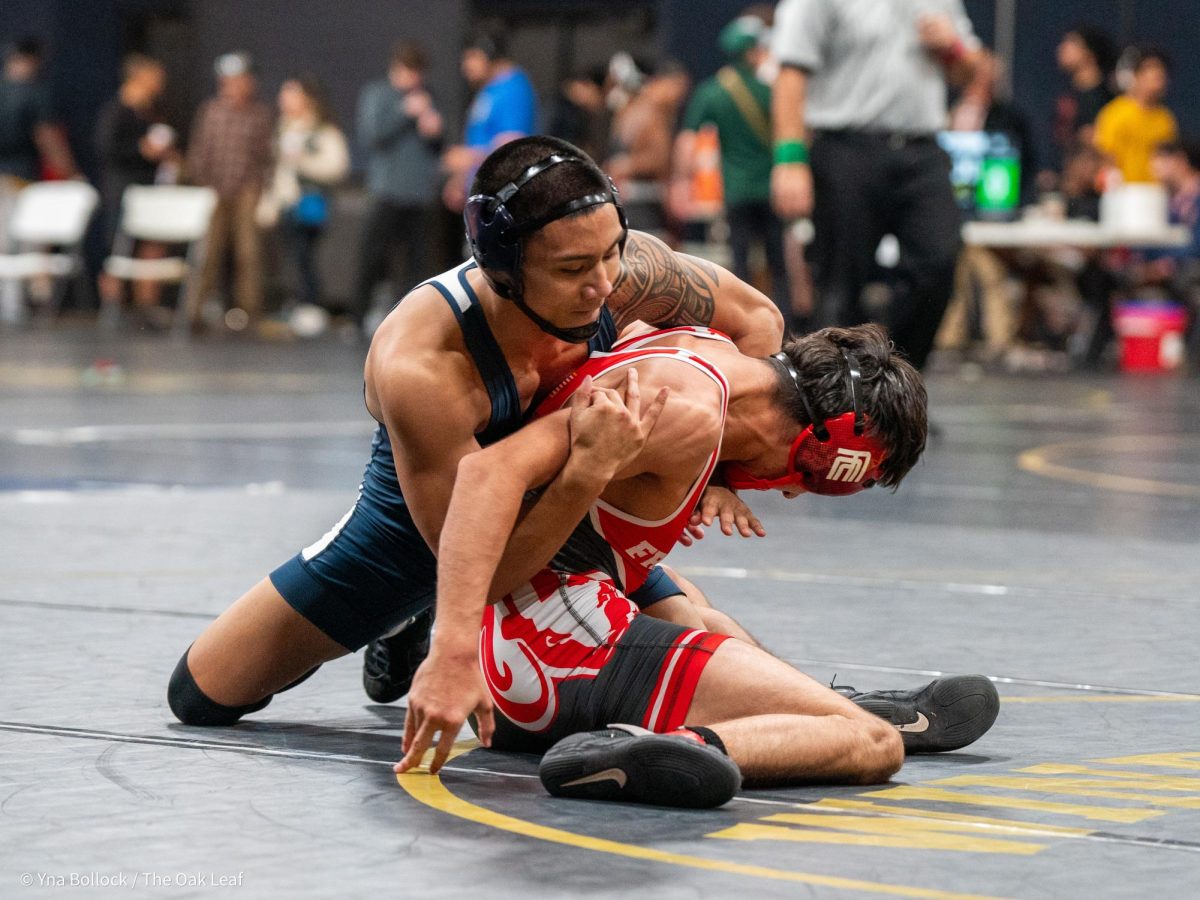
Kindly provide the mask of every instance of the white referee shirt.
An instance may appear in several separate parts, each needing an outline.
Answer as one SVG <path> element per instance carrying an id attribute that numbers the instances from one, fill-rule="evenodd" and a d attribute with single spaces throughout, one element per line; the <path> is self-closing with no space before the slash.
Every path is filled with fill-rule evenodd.
<path id="1" fill-rule="evenodd" d="M 931 134 L 945 127 L 947 114 L 945 76 L 939 60 L 919 43 L 917 22 L 922 14 L 949 14 L 959 36 L 970 50 L 980 45 L 960 0 L 781 0 L 776 12 L 772 50 L 780 64 L 800 67 L 809 73 L 804 124 L 811 129 L 842 129 Z"/>

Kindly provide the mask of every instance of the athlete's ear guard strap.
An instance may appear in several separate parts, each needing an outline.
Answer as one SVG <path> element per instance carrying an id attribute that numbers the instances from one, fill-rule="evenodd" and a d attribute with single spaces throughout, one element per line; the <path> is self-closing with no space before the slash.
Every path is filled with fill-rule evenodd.
<path id="1" fill-rule="evenodd" d="M 851 397 L 854 416 L 854 434 L 860 437 L 863 433 L 865 428 L 865 416 L 861 408 L 861 374 L 857 358 L 843 347 L 841 351 L 846 366 L 845 373 L 848 391 Z"/>
<path id="2" fill-rule="evenodd" d="M 854 435 L 861 436 L 864 432 L 866 423 L 861 401 L 861 373 L 857 358 L 849 351 L 842 347 L 841 352 L 845 365 L 844 374 L 847 390 L 851 398 L 854 421 Z M 785 367 L 795 386 L 815 437 L 824 444 L 830 440 L 830 434 L 825 420 L 818 420 L 807 393 L 801 384 L 798 372 L 789 357 L 781 351 L 772 356 Z"/>

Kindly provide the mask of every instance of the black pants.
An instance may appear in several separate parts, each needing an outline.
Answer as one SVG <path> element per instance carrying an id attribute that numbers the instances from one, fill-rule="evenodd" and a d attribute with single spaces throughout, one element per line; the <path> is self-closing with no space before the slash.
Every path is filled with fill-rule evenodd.
<path id="1" fill-rule="evenodd" d="M 790 322 L 792 318 L 790 288 L 784 252 L 783 225 L 772 209 L 768 199 L 758 202 L 748 202 L 729 205 L 726 211 L 730 231 L 729 242 L 732 255 L 732 270 L 737 277 L 749 283 L 751 279 L 749 264 L 749 251 L 753 243 L 757 242 L 763 246 L 771 279 L 772 298 L 784 317 L 784 322 Z"/>
<path id="2" fill-rule="evenodd" d="M 883 235 L 892 234 L 899 240 L 901 258 L 895 281 L 889 325 L 895 345 L 920 369 L 925 363 L 953 289 L 955 264 L 961 244 L 961 214 L 955 202 L 949 178 L 950 161 L 933 138 L 898 139 L 861 132 L 820 132 L 811 147 L 811 164 L 814 181 L 814 241 L 809 251 L 818 303 L 817 318 L 821 325 L 855 325 L 867 320 L 860 301 L 864 286 L 876 279 L 875 251 Z"/>
<path id="3" fill-rule="evenodd" d="M 300 302 L 317 305 L 321 304 L 321 288 L 316 266 L 316 248 L 323 231 L 322 226 L 306 225 L 298 222 L 286 215 L 281 224 L 281 232 L 286 253 L 297 279 L 298 295 Z"/>
<path id="4" fill-rule="evenodd" d="M 397 245 L 403 248 L 403 275 L 394 283 L 395 299 L 399 299 L 424 278 L 427 241 L 431 220 L 428 209 L 418 205 L 404 205 L 376 197 L 372 202 L 363 225 L 360 260 L 353 301 L 356 307 L 351 312 L 361 321 L 369 310 L 373 290 L 378 283 L 388 277 L 393 249 Z"/>

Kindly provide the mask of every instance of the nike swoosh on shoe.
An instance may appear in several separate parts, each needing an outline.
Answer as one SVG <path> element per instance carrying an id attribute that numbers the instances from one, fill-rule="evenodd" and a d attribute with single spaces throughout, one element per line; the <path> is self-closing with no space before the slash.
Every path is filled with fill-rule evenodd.
<path id="1" fill-rule="evenodd" d="M 898 731 L 902 732 L 919 733 L 927 731 L 930 726 L 929 719 L 922 713 L 918 712 L 916 721 L 896 726 Z"/>
<path id="2" fill-rule="evenodd" d="M 621 768 L 610 768 L 580 778 L 572 781 L 563 783 L 563 787 L 575 786 L 609 780 L 615 781 L 620 788 L 624 788 L 627 781 L 626 773 Z"/>

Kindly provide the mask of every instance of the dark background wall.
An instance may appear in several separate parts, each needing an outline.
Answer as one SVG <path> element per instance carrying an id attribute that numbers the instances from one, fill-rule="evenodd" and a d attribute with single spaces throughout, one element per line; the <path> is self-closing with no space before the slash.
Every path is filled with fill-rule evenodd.
<path id="1" fill-rule="evenodd" d="M 248 50 L 259 59 L 264 91 L 270 96 L 286 74 L 308 70 L 325 79 L 342 124 L 351 125 L 356 94 L 363 82 L 383 75 L 389 46 L 398 38 L 416 38 L 425 43 L 434 59 L 432 82 L 456 129 L 467 97 L 456 69 L 460 44 L 479 21 L 505 26 L 514 56 L 529 68 L 543 99 L 549 100 L 562 73 L 604 61 L 619 46 L 643 56 L 669 55 L 681 60 L 698 79 L 713 73 L 721 61 L 714 44 L 718 30 L 749 3 L 741 0 L 328 0 L 0 0 L 0 41 L 33 34 L 47 42 L 52 56 L 47 73 L 77 154 L 88 171 L 92 171 L 91 134 L 97 108 L 115 91 L 120 55 L 136 48 L 160 53 L 168 62 L 173 81 L 167 104 L 175 123 L 185 128 L 196 103 L 212 91 L 211 61 L 218 53 L 237 48 Z M 1047 118 L 1062 81 L 1054 66 L 1054 48 L 1063 32 L 1081 21 L 1104 25 L 1120 41 L 1144 40 L 1162 44 L 1175 58 L 1175 74 L 1169 99 L 1186 133 L 1200 135 L 1200 74 L 1191 59 L 1200 47 L 1200 0 L 1016 0 L 1017 22 L 1013 72 L 1014 100 L 1029 113 L 1040 141 L 1045 139 Z M 983 41 L 994 41 L 997 0 L 963 0 Z"/>

